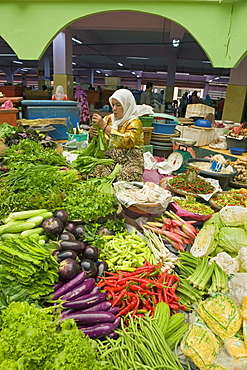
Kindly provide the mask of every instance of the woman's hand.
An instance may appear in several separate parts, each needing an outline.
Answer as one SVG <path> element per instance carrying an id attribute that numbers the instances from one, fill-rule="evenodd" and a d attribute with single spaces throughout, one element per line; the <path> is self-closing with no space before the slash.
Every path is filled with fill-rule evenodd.
<path id="1" fill-rule="evenodd" d="M 91 126 L 89 130 L 89 135 L 90 139 L 94 137 L 98 136 L 98 132 L 96 128 L 92 126 Z"/>
<path id="2" fill-rule="evenodd" d="M 100 128 L 100 129 L 104 129 L 104 128 L 106 124 L 105 122 L 99 114 L 94 113 L 92 117 L 92 124 Z"/>

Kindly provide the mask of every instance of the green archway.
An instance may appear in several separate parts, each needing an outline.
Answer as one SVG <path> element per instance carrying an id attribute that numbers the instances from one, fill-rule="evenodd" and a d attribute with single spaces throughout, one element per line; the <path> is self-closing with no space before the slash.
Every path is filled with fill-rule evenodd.
<path id="1" fill-rule="evenodd" d="M 247 40 L 247 5 L 245 1 L 222 0 L 222 2 L 193 0 L 189 1 L 143 0 L 130 0 L 125 2 L 117 0 L 94 0 L 78 1 L 74 0 L 66 1 L 52 0 L 48 1 L 42 0 L 23 1 L 13 0 L 2 0 L 0 6 L 1 19 L 0 26 L 0 34 L 15 52 L 20 59 L 26 59 L 35 60 L 40 59 L 48 46 L 57 34 L 68 25 L 78 19 L 97 13 L 119 11 L 132 11 L 149 13 L 167 18 L 179 24 L 191 33 L 203 49 L 215 67 L 231 68 L 236 66 L 245 55 Z"/>

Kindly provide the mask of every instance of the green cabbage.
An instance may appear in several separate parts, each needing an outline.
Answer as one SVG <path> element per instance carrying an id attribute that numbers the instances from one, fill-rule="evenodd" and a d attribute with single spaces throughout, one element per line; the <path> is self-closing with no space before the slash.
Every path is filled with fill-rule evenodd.
<path id="1" fill-rule="evenodd" d="M 218 236 L 218 245 L 224 249 L 226 251 L 230 253 L 236 253 L 243 247 L 247 245 L 247 233 L 245 229 L 241 227 L 224 227 L 220 229 Z"/>
<path id="2" fill-rule="evenodd" d="M 238 226 L 243 226 L 246 221 L 247 217 L 247 208 L 239 206 L 225 206 L 220 210 L 219 215 L 220 213 L 220 218 L 224 226 L 233 226 L 231 227 Z"/>
<path id="3" fill-rule="evenodd" d="M 221 220 L 219 213 L 218 211 L 217 213 L 214 213 L 206 222 L 205 221 L 203 226 L 212 225 L 212 224 L 218 226 L 218 230 L 219 229 L 224 226 L 224 225 Z"/>
<path id="4" fill-rule="evenodd" d="M 216 248 L 217 246 L 217 236 L 219 232 L 218 226 L 216 224 L 212 223 L 213 224 L 208 224 L 203 226 L 203 227 L 199 232 L 196 237 L 192 247 L 190 251 L 191 254 L 196 257 L 200 257 L 211 254 Z"/>

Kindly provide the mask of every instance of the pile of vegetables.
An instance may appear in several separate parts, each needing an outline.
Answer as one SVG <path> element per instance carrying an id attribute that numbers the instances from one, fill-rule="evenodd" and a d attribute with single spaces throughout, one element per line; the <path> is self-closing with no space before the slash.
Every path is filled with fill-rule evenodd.
<path id="1" fill-rule="evenodd" d="M 159 302 L 165 302 L 168 306 L 171 312 L 178 310 L 180 307 L 184 308 L 179 302 L 179 298 L 176 294 L 176 289 L 180 282 L 179 278 L 173 274 L 169 274 L 165 272 L 161 273 L 159 265 L 153 265 L 146 262 L 143 267 L 139 267 L 132 272 L 119 271 L 116 273 L 106 272 L 107 277 L 102 277 L 98 285 L 102 289 L 107 292 L 109 299 L 113 306 L 118 307 L 119 311 L 118 316 L 126 317 L 130 312 L 132 317 L 143 317 L 145 313 L 149 312 L 152 317 L 156 306 Z"/>
<path id="2" fill-rule="evenodd" d="M 59 324 L 59 320 L 53 314 L 51 308 L 42 309 L 26 302 L 12 302 L 6 309 L 1 311 L 0 340 L 0 368 L 4 369 L 47 370 L 69 369 L 73 370 L 77 369 L 108 370 L 112 369 L 111 365 L 105 361 L 100 361 L 95 350 L 95 344 L 89 337 L 84 335 L 77 327 L 73 320 L 66 320 Z"/>
<path id="3" fill-rule="evenodd" d="M 180 251 L 184 251 L 185 245 L 192 244 L 197 234 L 197 229 L 190 223 L 185 221 L 181 218 L 176 215 L 173 211 L 166 211 L 164 216 L 157 218 L 155 222 L 150 221 L 143 225 L 144 228 L 151 230 L 161 236 L 161 238 L 168 241 L 176 250 Z"/>
<path id="4" fill-rule="evenodd" d="M 247 205 L 247 193 L 246 189 L 231 189 L 230 191 L 217 193 L 212 197 L 212 201 L 218 208 L 222 208 L 226 206 L 239 206 L 246 207 Z"/>
<path id="5" fill-rule="evenodd" d="M 17 144 L 12 146 L 6 150 L 4 154 L 3 163 L 10 169 L 25 168 L 29 164 L 46 164 L 54 166 L 66 166 L 66 161 L 62 154 L 57 152 L 51 148 L 44 148 L 42 144 L 29 139 L 22 140 Z"/>
<path id="6" fill-rule="evenodd" d="M 186 173 L 182 173 L 169 180 L 168 182 L 171 187 L 181 190 L 187 193 L 200 194 L 209 194 L 213 192 L 215 188 L 207 181 L 203 178 L 197 175 L 196 171 L 193 169 L 191 170 L 187 170 Z"/>
<path id="7" fill-rule="evenodd" d="M 117 340 L 107 338 L 105 342 L 98 342 L 98 347 L 100 354 L 100 358 L 107 361 L 112 364 L 113 369 L 124 370 L 134 369 L 139 370 L 148 369 L 146 370 L 163 369 L 184 370 L 177 357 L 171 350 L 181 339 L 188 327 L 188 323 L 181 326 L 181 319 L 174 315 L 174 319 L 170 318 L 169 308 L 165 304 L 164 306 L 160 303 L 157 305 L 155 317 L 151 318 L 147 315 L 143 317 L 138 317 L 134 320 L 130 315 L 128 318 L 129 324 L 127 328 L 121 327 L 121 330 L 116 330 L 119 336 Z M 175 329 L 179 327 L 183 329 L 180 333 Z M 179 325 L 175 324 L 179 321 Z"/>
<path id="8" fill-rule="evenodd" d="M 207 215 L 211 215 L 213 212 L 212 208 L 209 206 L 203 203 L 196 201 L 197 200 L 193 197 L 189 197 L 189 196 L 185 198 L 177 197 L 173 198 L 174 202 L 184 209 L 195 214 Z"/>

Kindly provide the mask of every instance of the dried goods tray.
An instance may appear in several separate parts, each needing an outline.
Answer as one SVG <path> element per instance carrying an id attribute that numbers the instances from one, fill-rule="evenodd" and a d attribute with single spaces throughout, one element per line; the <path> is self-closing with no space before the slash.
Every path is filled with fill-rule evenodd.
<path id="1" fill-rule="evenodd" d="M 174 187 L 169 184 L 169 181 L 167 181 L 167 184 L 168 188 L 171 192 L 185 196 L 192 196 L 198 198 L 200 198 L 200 195 L 198 194 L 193 193 L 184 191 L 180 189 Z"/>

